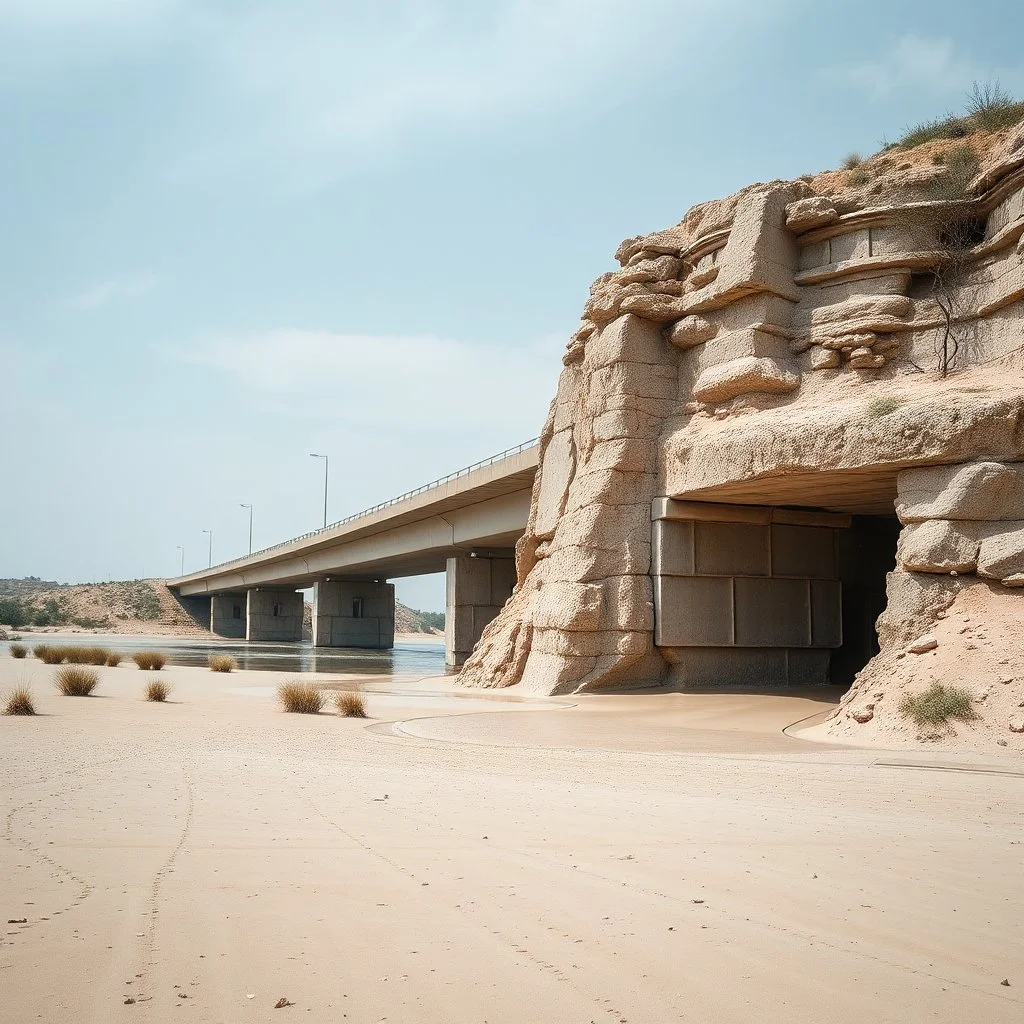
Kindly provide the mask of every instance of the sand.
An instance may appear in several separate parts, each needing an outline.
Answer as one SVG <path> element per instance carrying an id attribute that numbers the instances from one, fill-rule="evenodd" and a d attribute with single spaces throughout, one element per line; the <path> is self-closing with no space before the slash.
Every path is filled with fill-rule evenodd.
<path id="1" fill-rule="evenodd" d="M 0 846 L 0 914 L 7 923 L 0 934 L 0 1019 L 5 1021 L 381 1022 L 793 1022 L 1020 1021 L 1024 1016 L 1024 770 L 1019 757 L 883 752 L 813 743 L 781 731 L 797 719 L 811 723 L 829 707 L 821 696 L 670 695 L 533 700 L 514 693 L 454 693 L 446 679 L 391 685 L 376 676 L 367 695 L 371 721 L 283 715 L 275 707 L 273 673 L 171 668 L 172 702 L 161 707 L 139 699 L 147 674 L 127 665 L 105 670 L 93 699 L 60 698 L 50 686 L 52 667 L 0 660 L 0 687 L 29 678 L 42 714 L 34 719 L 0 718 L 3 836 Z"/>

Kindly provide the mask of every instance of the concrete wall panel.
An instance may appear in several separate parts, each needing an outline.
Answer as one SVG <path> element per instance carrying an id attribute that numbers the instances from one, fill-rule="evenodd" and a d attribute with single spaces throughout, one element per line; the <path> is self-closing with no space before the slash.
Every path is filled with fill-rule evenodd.
<path id="1" fill-rule="evenodd" d="M 842 619 L 842 583 L 838 580 L 815 580 L 810 583 L 811 597 L 812 646 L 819 648 L 839 648 L 843 642 Z"/>
<path id="2" fill-rule="evenodd" d="M 808 580 L 736 578 L 735 583 L 736 644 L 742 646 L 790 647 L 809 646 L 811 641 L 810 614 L 810 590 Z"/>
<path id="3" fill-rule="evenodd" d="M 768 576 L 770 572 L 769 545 L 769 527 L 737 523 L 699 522 L 694 523 L 695 533 L 695 570 L 698 575 L 715 576 Z"/>
<path id="4" fill-rule="evenodd" d="M 794 526 L 775 523 L 771 528 L 771 575 L 802 578 L 830 579 L 836 577 L 834 530 L 824 527 Z"/>
<path id="5" fill-rule="evenodd" d="M 658 520 L 653 525 L 652 545 L 653 573 L 657 575 L 693 575 L 695 571 L 694 544 L 694 523 L 690 521 L 680 521 Z"/>
<path id="6" fill-rule="evenodd" d="M 656 617 L 655 644 L 661 646 L 724 646 L 734 644 L 732 580 L 727 578 L 699 577 L 674 577 L 665 576 L 656 578 L 656 606 L 661 611 Z"/>

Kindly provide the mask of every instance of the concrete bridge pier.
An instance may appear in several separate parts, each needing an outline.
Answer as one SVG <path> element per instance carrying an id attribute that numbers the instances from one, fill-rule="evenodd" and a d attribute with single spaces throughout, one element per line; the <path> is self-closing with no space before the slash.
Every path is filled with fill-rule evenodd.
<path id="1" fill-rule="evenodd" d="M 468 657 L 487 624 L 494 619 L 511 595 L 517 580 L 513 548 L 447 558 L 446 575 L 446 597 L 445 640 L 446 664 L 451 667 L 461 666 Z"/>
<path id="2" fill-rule="evenodd" d="M 248 641 L 293 642 L 302 640 L 304 601 L 302 593 L 290 588 L 258 588 L 247 591 L 246 629 L 244 638 Z"/>
<path id="3" fill-rule="evenodd" d="M 247 594 L 243 591 L 211 594 L 209 600 L 209 627 L 211 632 L 220 637 L 245 639 L 247 630 Z"/>
<path id="4" fill-rule="evenodd" d="M 315 581 L 313 608 L 313 646 L 318 647 L 342 647 L 376 649 L 391 649 L 394 645 L 395 621 L 395 587 L 390 583 L 360 580 L 333 580 Z"/>

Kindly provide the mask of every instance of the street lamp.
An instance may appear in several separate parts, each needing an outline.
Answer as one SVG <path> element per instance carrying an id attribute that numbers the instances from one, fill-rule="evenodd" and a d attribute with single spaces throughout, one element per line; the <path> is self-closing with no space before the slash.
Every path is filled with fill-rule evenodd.
<path id="1" fill-rule="evenodd" d="M 209 536 L 209 554 L 208 567 L 212 567 L 212 530 L 205 529 L 201 531 Z"/>
<path id="2" fill-rule="evenodd" d="M 324 460 L 324 510 L 323 523 L 325 529 L 327 526 L 328 490 L 328 469 L 329 463 L 328 456 L 314 453 L 310 453 L 310 457 L 312 457 Z"/>
<path id="3" fill-rule="evenodd" d="M 245 508 L 249 510 L 249 554 L 252 555 L 252 538 L 253 516 L 253 506 L 250 504 L 240 503 L 240 507 Z"/>
<path id="4" fill-rule="evenodd" d="M 183 545 L 176 545 L 177 549 L 181 554 L 181 570 L 180 574 L 183 578 L 184 574 L 184 563 L 185 553 Z"/>

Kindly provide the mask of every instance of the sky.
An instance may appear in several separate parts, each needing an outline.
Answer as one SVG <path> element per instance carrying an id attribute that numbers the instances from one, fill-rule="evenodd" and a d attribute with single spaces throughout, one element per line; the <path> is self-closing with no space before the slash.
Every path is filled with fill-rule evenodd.
<path id="1" fill-rule="evenodd" d="M 1024 6 L 1004 0 L 856 0 L 358 0 L 0 0 L 0 577 L 36 576 L 67 582 L 171 576 L 203 567 L 212 530 L 214 563 L 246 553 L 250 503 L 257 549 L 321 526 L 323 465 L 310 452 L 330 455 L 330 520 L 338 519 L 538 435 L 555 390 L 561 354 L 594 278 L 612 268 L 619 240 L 674 224 L 694 204 L 749 184 L 838 166 L 849 152 L 872 153 L 910 124 L 960 109 L 973 80 L 993 80 L 1024 97 Z M 399 598 L 416 608 L 443 610 L 443 576 L 396 581 Z"/>

